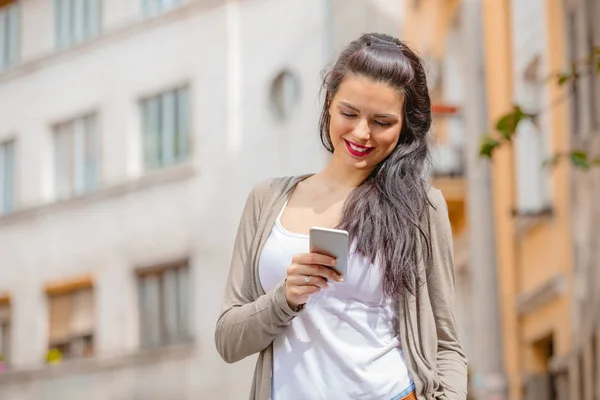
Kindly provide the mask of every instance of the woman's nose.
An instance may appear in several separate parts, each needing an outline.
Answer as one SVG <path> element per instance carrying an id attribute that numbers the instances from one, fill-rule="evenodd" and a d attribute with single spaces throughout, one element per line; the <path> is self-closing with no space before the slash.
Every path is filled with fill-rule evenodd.
<path id="1" fill-rule="evenodd" d="M 357 139 L 366 140 L 370 139 L 370 130 L 369 126 L 368 121 L 364 120 L 361 120 L 356 127 L 354 131 L 354 135 L 355 135 Z"/>

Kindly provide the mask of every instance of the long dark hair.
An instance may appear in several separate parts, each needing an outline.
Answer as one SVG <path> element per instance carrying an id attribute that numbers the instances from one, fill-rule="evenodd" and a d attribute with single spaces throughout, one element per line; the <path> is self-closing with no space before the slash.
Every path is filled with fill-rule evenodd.
<path id="1" fill-rule="evenodd" d="M 430 99 L 422 60 L 401 41 L 389 35 L 373 33 L 365 34 L 349 44 L 323 79 L 323 88 L 326 95 L 320 119 L 320 134 L 323 145 L 330 152 L 334 151 L 330 136 L 330 122 L 329 105 L 348 73 L 366 77 L 378 82 L 385 83 L 396 89 L 404 97 L 403 122 L 398 145 L 386 159 L 380 163 L 364 181 L 351 192 L 345 203 L 339 228 L 347 230 L 351 238 L 356 240 L 358 252 L 381 265 L 384 294 L 395 297 L 407 291 L 415 295 L 418 285 L 423 281 L 417 267 L 421 261 L 428 265 L 431 258 L 431 246 L 429 230 L 429 211 L 430 203 L 424 178 L 425 167 L 429 162 L 428 133 L 432 122 Z"/>

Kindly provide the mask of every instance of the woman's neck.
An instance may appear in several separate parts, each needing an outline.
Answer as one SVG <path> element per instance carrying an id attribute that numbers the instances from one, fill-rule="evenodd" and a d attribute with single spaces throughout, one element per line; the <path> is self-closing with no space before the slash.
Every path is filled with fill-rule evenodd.
<path id="1" fill-rule="evenodd" d="M 315 175 L 333 190 L 353 189 L 359 185 L 368 177 L 369 173 L 368 171 L 352 170 L 345 166 L 341 168 L 332 161 L 328 166 L 322 171 Z"/>

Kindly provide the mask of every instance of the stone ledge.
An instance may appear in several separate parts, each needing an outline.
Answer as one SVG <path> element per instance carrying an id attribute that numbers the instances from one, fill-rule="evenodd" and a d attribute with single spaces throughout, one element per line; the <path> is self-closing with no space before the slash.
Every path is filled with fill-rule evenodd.
<path id="1" fill-rule="evenodd" d="M 144 349 L 129 354 L 104 358 L 94 358 L 71 360 L 64 361 L 59 364 L 53 365 L 45 365 L 36 369 L 20 370 L 9 371 L 0 375 L 0 388 L 4 385 L 27 383 L 32 381 L 65 377 L 75 374 L 86 374 L 103 372 L 130 367 L 151 365 L 164 362 L 184 360 L 192 357 L 197 349 L 194 342 L 187 342 L 182 344 L 169 346 Z"/>
<path id="2" fill-rule="evenodd" d="M 566 281 L 563 274 L 558 274 L 543 282 L 535 288 L 527 292 L 519 294 L 517 298 L 517 313 L 520 315 L 526 314 L 532 311 L 554 299 L 560 296 L 566 292 Z"/>
<path id="3" fill-rule="evenodd" d="M 197 12 L 205 12 L 217 6 L 224 4 L 223 0 L 190 0 L 187 4 L 183 4 L 173 9 L 155 16 L 145 17 L 141 15 L 137 18 L 126 22 L 120 27 L 116 27 L 110 30 L 102 32 L 96 37 L 82 43 L 70 46 L 64 49 L 55 49 L 54 47 L 45 54 L 32 59 L 23 61 L 0 72 L 0 85 L 7 82 L 24 77 L 39 70 L 48 65 L 76 55 L 80 53 L 89 51 L 101 45 L 115 40 L 119 40 L 130 35 L 154 29 L 162 25 L 181 19 L 187 18 Z"/>
<path id="4" fill-rule="evenodd" d="M 197 170 L 195 165 L 191 161 L 167 167 L 154 171 L 150 171 L 136 179 L 102 187 L 79 196 L 67 199 L 29 207 L 22 208 L 0 216 L 0 228 L 9 224 L 55 212 L 65 210 L 111 198 L 118 197 L 160 185 L 172 183 L 189 179 L 196 175 Z"/>

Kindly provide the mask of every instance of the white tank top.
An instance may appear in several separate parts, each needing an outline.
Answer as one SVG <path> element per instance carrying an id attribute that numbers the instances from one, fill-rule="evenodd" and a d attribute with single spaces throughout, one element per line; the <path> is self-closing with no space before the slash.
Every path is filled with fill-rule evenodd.
<path id="1" fill-rule="evenodd" d="M 297 315 L 283 333 L 273 341 L 274 359 L 272 377 L 272 400 L 373 399 L 389 400 L 400 394 L 409 393 L 415 388 L 409 376 L 400 345 L 400 339 L 396 331 L 398 324 L 398 308 L 395 301 L 385 297 L 382 291 L 380 269 L 361 256 L 351 251 L 346 275 L 343 283 L 330 282 L 328 288 L 311 296 L 304 310 Z M 281 224 L 280 220 L 285 204 L 263 248 L 259 261 L 259 280 L 266 293 L 286 278 L 286 270 L 295 254 L 309 252 L 309 236 L 287 231 Z"/>

